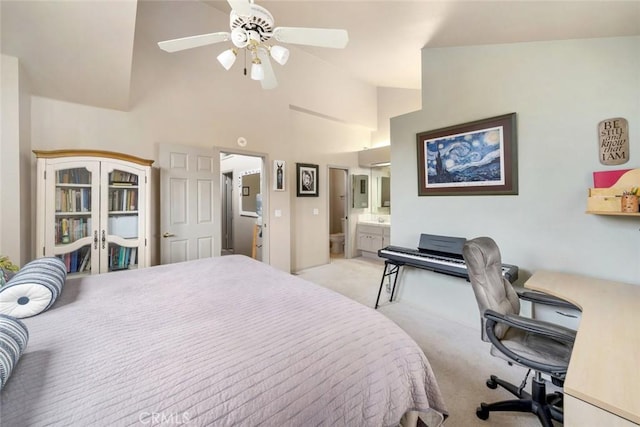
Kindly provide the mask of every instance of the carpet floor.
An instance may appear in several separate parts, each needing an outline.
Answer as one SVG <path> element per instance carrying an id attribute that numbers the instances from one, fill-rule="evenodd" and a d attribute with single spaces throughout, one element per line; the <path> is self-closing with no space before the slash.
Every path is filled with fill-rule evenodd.
<path id="1" fill-rule="evenodd" d="M 383 289 L 381 299 L 382 303 L 378 310 L 401 327 L 420 345 L 432 366 L 449 411 L 449 417 L 444 425 L 454 427 L 536 427 L 540 425 L 535 415 L 522 413 L 492 413 L 486 422 L 476 418 L 475 411 L 480 402 L 490 402 L 514 398 L 510 393 L 500 388 L 491 391 L 484 383 L 492 374 L 515 384 L 520 384 L 526 372 L 522 367 L 508 365 L 504 360 L 489 355 L 490 345 L 481 340 L 479 329 L 474 329 L 449 319 L 444 319 L 422 309 L 418 309 L 402 301 L 388 303 L 388 293 Z M 384 267 L 383 261 L 364 257 L 350 259 L 332 258 L 330 264 L 307 269 L 296 273 L 301 278 L 333 290 L 363 304 L 373 308 Z M 526 388 L 530 390 L 531 377 Z"/>

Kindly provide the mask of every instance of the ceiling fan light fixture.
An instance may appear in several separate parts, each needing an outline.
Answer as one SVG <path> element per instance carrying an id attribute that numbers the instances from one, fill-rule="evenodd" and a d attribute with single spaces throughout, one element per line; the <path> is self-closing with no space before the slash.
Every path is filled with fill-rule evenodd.
<path id="1" fill-rule="evenodd" d="M 235 62 L 237 55 L 237 50 L 235 49 L 229 49 L 222 52 L 222 53 L 217 56 L 217 59 L 223 67 L 227 70 L 228 70 L 232 67 Z"/>
<path id="2" fill-rule="evenodd" d="M 263 80 L 265 77 L 265 73 L 264 68 L 259 58 L 254 58 L 252 62 L 251 73 L 251 79 L 259 81 Z"/>
<path id="3" fill-rule="evenodd" d="M 273 43 L 295 44 L 320 47 L 337 48 L 344 48 L 348 42 L 348 34 L 346 30 L 325 28 L 287 27 L 275 27 L 273 17 L 269 11 L 263 7 L 255 4 L 255 0 L 226 0 L 231 7 L 231 12 L 229 16 L 229 32 L 222 31 L 185 37 L 158 42 L 158 47 L 167 52 L 175 52 L 222 42 L 231 41 L 232 47 L 218 54 L 217 59 L 226 70 L 230 70 L 236 61 L 238 52 L 242 50 L 244 55 L 243 71 L 246 77 L 248 70 L 248 58 L 251 58 L 251 79 L 259 81 L 263 89 L 272 89 L 278 86 L 272 65 L 272 60 L 283 66 L 289 61 L 290 49 Z"/>
<path id="4" fill-rule="evenodd" d="M 271 56 L 278 64 L 283 65 L 287 63 L 289 56 L 290 52 L 286 47 L 275 45 L 270 47 L 269 51 Z"/>
<path id="5" fill-rule="evenodd" d="M 231 32 L 231 38 L 232 42 L 235 46 L 239 48 L 243 48 L 248 45 L 250 40 L 249 35 L 245 29 L 241 28 L 234 28 Z"/>

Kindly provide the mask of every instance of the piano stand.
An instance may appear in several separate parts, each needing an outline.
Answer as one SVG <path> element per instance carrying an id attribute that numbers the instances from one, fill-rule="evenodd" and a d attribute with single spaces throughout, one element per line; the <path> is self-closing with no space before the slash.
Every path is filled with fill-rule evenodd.
<path id="1" fill-rule="evenodd" d="M 381 280 L 379 290 L 376 301 L 375 308 L 376 310 L 379 305 L 379 301 L 382 290 L 384 283 L 385 278 L 394 275 L 393 284 L 390 296 L 389 302 L 392 302 L 395 291 L 399 271 L 401 266 L 405 264 L 395 261 L 385 260 L 385 268 Z"/>

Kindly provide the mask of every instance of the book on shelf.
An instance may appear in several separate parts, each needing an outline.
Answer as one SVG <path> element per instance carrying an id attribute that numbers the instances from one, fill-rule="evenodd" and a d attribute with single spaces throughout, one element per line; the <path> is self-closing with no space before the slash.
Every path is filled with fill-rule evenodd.
<path id="1" fill-rule="evenodd" d="M 83 272 L 87 270 L 87 266 L 89 263 L 89 268 L 90 266 L 89 262 L 90 258 L 91 252 L 90 250 L 87 250 L 83 258 L 78 271 L 81 272 Z"/>
<path id="2" fill-rule="evenodd" d="M 125 188 L 110 191 L 109 196 L 109 203 L 110 211 L 135 211 L 137 202 L 137 189 L 129 189 Z"/>
<path id="3" fill-rule="evenodd" d="M 108 258 L 109 269 L 112 271 L 126 269 L 127 269 L 133 262 L 135 266 L 135 259 L 137 252 L 137 248 L 134 248 L 115 246 L 110 247 Z"/>
<path id="4" fill-rule="evenodd" d="M 67 273 L 76 273 L 85 271 L 90 270 L 90 264 L 87 262 L 90 258 L 90 252 L 91 252 L 89 247 L 85 247 L 66 254 L 61 255 L 57 256 L 65 263 Z"/>
<path id="5" fill-rule="evenodd" d="M 56 172 L 56 183 L 61 184 L 90 184 L 91 180 L 91 173 L 87 170 L 83 168 L 76 168 L 74 169 L 70 169 L 60 170 Z"/>
<path id="6" fill-rule="evenodd" d="M 126 172 L 118 170 L 114 170 L 114 171 L 110 173 L 110 185 L 118 186 L 119 185 L 127 185 L 132 186 L 138 184 L 138 178 L 137 174 L 131 173 Z"/>

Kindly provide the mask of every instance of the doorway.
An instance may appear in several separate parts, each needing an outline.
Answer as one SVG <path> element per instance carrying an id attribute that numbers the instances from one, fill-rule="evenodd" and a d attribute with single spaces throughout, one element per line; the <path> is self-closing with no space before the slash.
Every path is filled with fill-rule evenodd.
<path id="1" fill-rule="evenodd" d="M 268 245 L 264 244 L 267 240 L 265 214 L 266 197 L 268 197 L 268 190 L 264 155 L 220 149 L 219 154 L 220 202 L 220 228 L 221 255 L 240 254 L 268 263 Z"/>
<path id="2" fill-rule="evenodd" d="M 329 245 L 330 259 L 348 258 L 349 248 L 348 205 L 349 207 L 348 194 L 348 169 L 337 167 L 329 167 Z"/>

